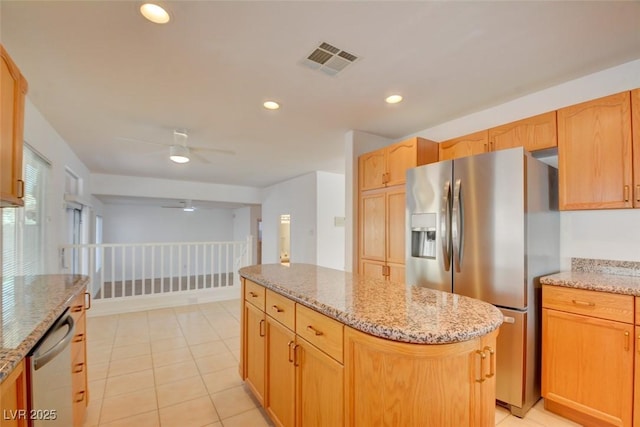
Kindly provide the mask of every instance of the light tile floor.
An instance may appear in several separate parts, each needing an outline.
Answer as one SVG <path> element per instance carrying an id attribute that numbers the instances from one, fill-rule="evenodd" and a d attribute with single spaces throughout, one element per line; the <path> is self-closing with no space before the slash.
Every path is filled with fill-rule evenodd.
<path id="1" fill-rule="evenodd" d="M 240 322 L 240 304 L 238 300 L 228 301 L 99 317 L 88 317 L 87 322 L 88 347 L 87 351 L 90 399 L 84 427 L 251 427 L 272 426 L 262 409 L 244 386 L 238 375 Z M 544 410 L 540 401 L 523 419 L 512 416 L 503 408 L 496 408 L 496 425 L 503 427 L 521 426 L 528 427 L 568 427 L 576 425 Z"/>

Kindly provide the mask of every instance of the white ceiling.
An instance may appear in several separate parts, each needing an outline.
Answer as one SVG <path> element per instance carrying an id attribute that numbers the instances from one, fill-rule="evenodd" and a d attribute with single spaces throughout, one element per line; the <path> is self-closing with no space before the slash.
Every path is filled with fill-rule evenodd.
<path id="1" fill-rule="evenodd" d="M 14 1 L 0 0 L 0 39 L 30 82 L 29 97 L 92 172 L 234 184 L 262 187 L 315 170 L 342 172 L 345 133 L 353 129 L 397 139 L 432 126 L 574 78 L 640 58 L 640 2 L 556 2 L 296 1 L 192 1 L 163 2 L 173 17 L 164 27 L 144 20 L 137 11 L 141 1 Z M 168 148 L 133 142 L 129 139 L 171 144 L 173 128 L 187 128 L 191 145 L 234 151 L 236 155 L 205 153 L 210 163 L 194 161 L 182 166 L 168 161 Z M 323 40 L 362 58 L 334 78 L 299 64 Z M 382 101 L 388 94 L 397 92 L 405 96 L 405 102 L 391 107 Z M 283 104 L 280 111 L 265 111 L 260 104 L 270 98 Z"/>

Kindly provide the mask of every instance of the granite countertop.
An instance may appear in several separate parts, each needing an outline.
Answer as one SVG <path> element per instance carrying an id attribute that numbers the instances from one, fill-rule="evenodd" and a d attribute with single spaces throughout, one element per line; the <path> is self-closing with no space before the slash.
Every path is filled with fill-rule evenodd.
<path id="1" fill-rule="evenodd" d="M 23 277 L 2 277 L 1 308 L 2 319 L 0 325 L 0 383 L 4 380 L 42 337 L 49 328 L 71 303 L 73 299 L 84 290 L 89 281 L 88 276 L 72 275 L 43 275 Z"/>
<path id="2" fill-rule="evenodd" d="M 440 344 L 460 342 L 483 336 L 498 328 L 504 322 L 501 312 L 491 304 L 463 296 L 430 289 L 375 279 L 346 272 L 307 264 L 292 264 L 288 266 L 277 264 L 247 266 L 239 270 L 240 275 L 358 330 L 380 337 L 396 341 L 424 344 Z"/>
<path id="3" fill-rule="evenodd" d="M 542 277 L 540 281 L 542 284 L 605 292 L 622 294 L 640 296 L 640 277 L 609 274 L 603 273 L 576 271 L 568 271 Z"/>
<path id="4" fill-rule="evenodd" d="M 629 295 L 640 296 L 640 262 L 581 258 L 571 258 L 571 271 L 563 272 L 542 277 L 540 281 L 542 284 L 613 293 Z"/>

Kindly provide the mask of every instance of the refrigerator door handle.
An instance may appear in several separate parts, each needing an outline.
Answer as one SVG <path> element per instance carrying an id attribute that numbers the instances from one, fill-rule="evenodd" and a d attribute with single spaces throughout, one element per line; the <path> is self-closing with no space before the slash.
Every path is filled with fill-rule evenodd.
<path id="1" fill-rule="evenodd" d="M 444 186 L 443 192 L 444 196 L 443 197 L 440 218 L 440 230 L 444 267 L 445 271 L 449 271 L 451 266 L 451 236 L 450 229 L 451 207 L 451 185 L 450 181 L 447 181 Z"/>
<path id="2" fill-rule="evenodd" d="M 461 194 L 461 180 L 457 179 L 455 183 L 453 200 L 453 204 L 451 216 L 451 232 L 453 244 L 453 258 L 455 271 L 460 272 L 461 268 L 463 248 L 463 218 Z"/>

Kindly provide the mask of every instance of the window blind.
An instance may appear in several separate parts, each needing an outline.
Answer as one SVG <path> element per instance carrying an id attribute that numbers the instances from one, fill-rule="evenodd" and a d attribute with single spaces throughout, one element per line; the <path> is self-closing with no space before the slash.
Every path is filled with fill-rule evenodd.
<path id="1" fill-rule="evenodd" d="M 24 208 L 2 209 L 2 256 L 2 276 L 28 275 L 45 274 L 46 222 L 46 197 L 50 171 L 50 164 L 33 149 L 25 143 L 23 154 L 23 175 L 25 183 Z"/>

